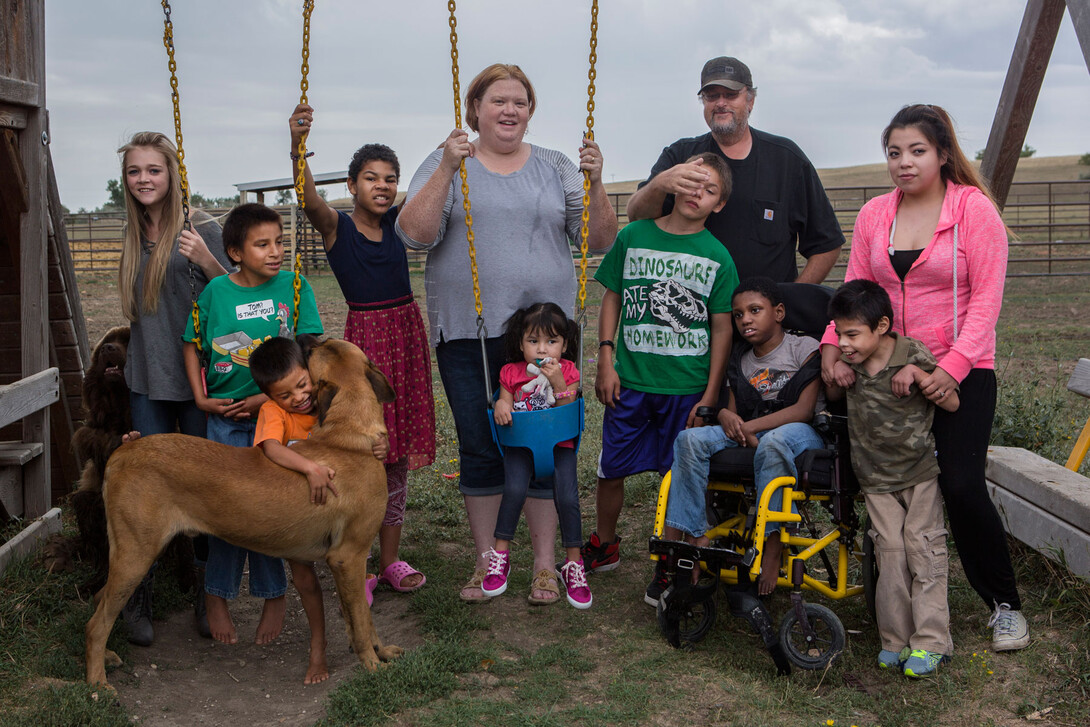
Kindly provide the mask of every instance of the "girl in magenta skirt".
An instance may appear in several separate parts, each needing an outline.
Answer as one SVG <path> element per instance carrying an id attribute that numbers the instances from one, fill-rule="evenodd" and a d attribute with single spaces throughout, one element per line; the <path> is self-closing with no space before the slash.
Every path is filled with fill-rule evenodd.
<path id="1" fill-rule="evenodd" d="M 401 592 L 415 591 L 425 583 L 425 576 L 397 556 L 406 505 L 408 471 L 432 464 L 435 454 L 435 426 L 430 353 L 423 320 L 411 290 L 406 252 L 393 230 L 397 209 L 393 205 L 401 172 L 396 155 L 388 146 L 370 143 L 356 151 L 349 166 L 347 186 L 355 201 L 351 215 L 336 211 L 318 196 L 308 164 L 305 169 L 305 215 L 323 238 L 327 258 L 349 306 L 344 338 L 358 345 L 389 379 L 397 398 L 383 407 L 389 438 L 389 453 L 385 462 L 389 497 L 386 514 L 380 532 L 379 581 Z M 300 103 L 290 118 L 293 172 L 300 138 L 312 129 L 313 108 Z"/>

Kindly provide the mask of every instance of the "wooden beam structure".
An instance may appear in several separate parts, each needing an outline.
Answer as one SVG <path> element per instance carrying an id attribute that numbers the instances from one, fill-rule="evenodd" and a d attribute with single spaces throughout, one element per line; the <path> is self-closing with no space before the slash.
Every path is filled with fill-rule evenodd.
<path id="1" fill-rule="evenodd" d="M 1027 4 L 985 150 L 981 171 L 1000 209 L 1004 206 L 1025 139 L 1066 6 L 1064 0 L 1029 0 Z M 1087 0 L 1069 0 L 1085 5 Z"/>

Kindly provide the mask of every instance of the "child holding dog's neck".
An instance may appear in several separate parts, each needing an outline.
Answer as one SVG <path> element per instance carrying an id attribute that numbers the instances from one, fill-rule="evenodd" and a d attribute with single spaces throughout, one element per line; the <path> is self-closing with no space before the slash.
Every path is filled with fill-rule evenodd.
<path id="1" fill-rule="evenodd" d="M 252 447 L 258 411 L 267 398 L 252 379 L 248 357 L 264 342 L 281 335 L 323 332 L 312 288 L 301 275 L 297 294 L 291 270 L 281 270 L 284 259 L 283 232 L 279 213 L 261 204 L 243 204 L 232 209 L 223 226 L 223 249 L 239 271 L 213 279 L 199 296 L 197 321 L 188 318 L 183 338 L 186 375 L 197 407 L 207 414 L 207 438 L 224 445 Z M 231 545 L 210 535 L 205 587 L 209 628 L 214 639 L 230 645 L 239 639 L 228 608 L 228 600 L 237 597 L 246 560 L 249 564 L 250 591 L 265 598 L 255 640 L 260 645 L 272 642 L 284 628 L 286 579 L 282 560 Z"/>
<path id="2" fill-rule="evenodd" d="M 539 303 L 515 312 L 506 324 L 504 346 L 509 362 L 501 370 L 499 396 L 494 409 L 494 418 L 497 425 L 508 426 L 512 424 L 512 411 L 530 411 L 571 404 L 578 394 L 579 370 L 572 361 L 561 357 L 574 343 L 578 333 L 575 325 L 555 303 Z M 592 598 L 586 579 L 580 549 L 582 538 L 576 472 L 576 453 L 571 440 L 557 444 L 554 448 L 554 492 L 563 544 L 566 550 L 566 561 L 561 570 L 569 603 L 576 608 L 585 609 L 591 606 Z M 510 565 L 509 550 L 533 473 L 533 461 L 528 449 L 507 448 L 504 455 L 505 482 L 495 529 L 495 544 L 489 555 L 489 565 L 481 588 L 486 597 L 498 596 L 506 590 Z M 543 576 L 538 572 L 535 582 Z"/>
<path id="3" fill-rule="evenodd" d="M 277 337 L 263 343 L 250 357 L 250 370 L 255 382 L 269 399 L 260 408 L 254 442 L 272 462 L 306 476 L 310 487 L 310 502 L 318 507 L 326 503 L 326 488 L 334 497 L 338 494 L 333 483 L 335 473 L 332 468 L 305 457 L 292 449 L 291 444 L 309 437 L 310 430 L 316 423 L 314 389 L 301 346 L 295 340 Z M 289 560 L 293 582 L 297 588 L 311 631 L 310 658 L 304 684 L 317 683 L 328 679 L 323 598 L 313 563 Z M 384 438 L 373 443 L 373 455 L 381 460 L 386 456 L 387 444 Z M 367 585 L 368 604 L 375 584 L 374 576 L 369 576 Z"/>

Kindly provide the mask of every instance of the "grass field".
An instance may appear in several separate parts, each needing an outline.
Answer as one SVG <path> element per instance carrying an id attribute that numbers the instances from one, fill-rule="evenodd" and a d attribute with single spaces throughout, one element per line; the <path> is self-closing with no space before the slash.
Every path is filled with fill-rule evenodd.
<path id="1" fill-rule="evenodd" d="M 987 610 L 966 584 L 956 557 L 951 558 L 950 600 L 956 656 L 933 681 L 913 682 L 878 671 L 872 663 L 879 643 L 862 598 L 835 602 L 812 598 L 834 609 L 849 631 L 846 651 L 829 670 L 776 678 L 769 658 L 745 622 L 722 613 L 707 639 L 688 649 L 671 650 L 660 636 L 653 610 L 641 601 L 651 568 L 645 551 L 658 483 L 650 474 L 629 479 L 620 531 L 624 538 L 620 569 L 590 576 L 595 602 L 591 611 L 577 612 L 563 603 L 544 608 L 529 607 L 529 541 L 524 526 L 516 537 L 511 585 L 506 595 L 482 606 L 466 606 L 457 599 L 458 586 L 469 576 L 473 556 L 460 496 L 450 475 L 459 470 L 453 423 L 441 389 L 436 385 L 439 453 L 435 465 L 413 472 L 402 556 L 427 573 L 429 585 L 409 598 L 408 617 L 423 643 L 375 675 L 356 669 L 322 700 L 314 719 L 325 725 L 405 724 L 450 725 L 834 725 L 1014 725 L 1036 720 L 1055 725 L 1090 725 L 1090 587 L 1036 553 L 1015 544 L 1015 563 L 1035 641 L 1023 652 L 993 656 L 988 650 Z M 50 575 L 32 561 L 9 571 L 0 582 L 0 725 L 115 725 L 156 722 L 157 715 L 120 707 L 109 695 L 81 685 L 83 625 L 92 609 L 74 595 L 82 574 Z M 999 328 L 1002 436 L 1015 437 L 1054 458 L 1064 458 L 1090 406 L 1062 388 L 1078 356 L 1090 356 L 1090 329 L 1084 324 L 1090 292 L 1064 279 L 1010 280 Z M 91 340 L 119 321 L 114 277 L 99 275 L 80 278 L 84 309 Z M 579 469 L 585 532 L 593 527 L 594 463 L 600 444 L 601 406 L 590 400 Z M 345 312 L 332 275 L 312 277 L 328 333 L 340 334 Z M 593 329 L 600 289 L 592 285 L 588 352 L 595 351 Z M 177 717 L 186 715 L 194 695 L 176 694 L 170 711 Z M 789 602 L 781 592 L 769 604 L 777 623 Z M 250 723 L 262 724 L 262 705 L 255 703 Z M 126 647 L 116 630 L 110 646 Z"/>

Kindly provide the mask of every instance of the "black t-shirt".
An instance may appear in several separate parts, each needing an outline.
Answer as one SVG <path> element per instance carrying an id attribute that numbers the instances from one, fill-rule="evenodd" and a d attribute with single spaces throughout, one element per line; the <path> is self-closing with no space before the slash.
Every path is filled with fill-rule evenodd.
<path id="1" fill-rule="evenodd" d="M 732 172 L 732 193 L 723 209 L 707 218 L 706 227 L 727 247 L 737 267 L 740 280 L 757 275 L 768 276 L 779 282 L 793 282 L 798 274 L 795 249 L 805 257 L 836 249 L 844 244 L 844 237 L 831 204 L 811 163 L 791 140 L 751 129 L 754 144 L 746 160 L 732 160 L 725 156 L 710 133 L 697 137 L 682 139 L 664 149 L 645 184 L 656 175 L 697 154 L 710 151 L 717 154 L 727 162 Z M 673 205 L 673 196 L 669 195 L 663 206 L 663 214 L 669 214 Z"/>

